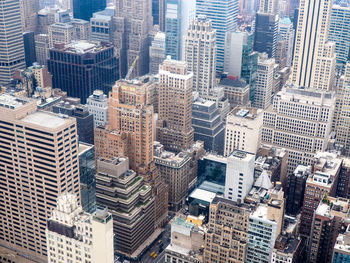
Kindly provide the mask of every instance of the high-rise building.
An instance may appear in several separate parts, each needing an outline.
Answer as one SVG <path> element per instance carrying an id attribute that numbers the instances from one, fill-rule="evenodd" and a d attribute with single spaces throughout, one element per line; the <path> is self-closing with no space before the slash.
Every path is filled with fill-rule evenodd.
<path id="1" fill-rule="evenodd" d="M 130 76 L 131 79 L 149 73 L 149 33 L 153 26 L 152 17 L 152 0 L 129 0 L 131 1 L 118 0 L 114 1 L 116 7 L 114 19 L 114 44 L 120 56 L 120 68 L 121 76 L 124 77 L 127 73 L 128 69 L 135 63 L 134 68 Z"/>
<path id="2" fill-rule="evenodd" d="M 36 34 L 35 37 L 35 43 L 36 61 L 41 65 L 47 65 L 47 61 L 49 58 L 49 38 L 48 34 Z"/>
<path id="3" fill-rule="evenodd" d="M 98 209 L 95 213 L 91 214 L 83 211 L 75 195 L 68 193 L 64 193 L 57 198 L 57 207 L 52 211 L 52 215 L 48 220 L 46 229 L 48 258 L 48 263 L 63 262 L 73 262 L 82 263 L 88 262 L 95 263 L 99 262 L 104 263 L 114 263 L 113 234 L 113 224 L 112 215 L 105 209 L 102 210 Z"/>
<path id="4" fill-rule="evenodd" d="M 154 160 L 157 167 L 161 176 L 164 180 L 168 187 L 168 201 L 170 205 L 169 209 L 173 211 L 177 211 L 182 208 L 185 201 L 185 198 L 188 192 L 190 176 L 190 171 L 191 159 L 189 155 L 185 152 L 181 152 L 177 154 L 163 150 L 163 146 L 159 143 L 155 143 L 155 153 Z"/>
<path id="5" fill-rule="evenodd" d="M 192 126 L 194 129 L 194 139 L 195 141 L 199 140 L 204 142 L 204 147 L 206 151 L 210 152 L 214 152 L 221 155 L 223 154 L 224 144 L 224 139 L 225 129 L 223 120 L 221 118 L 220 112 L 215 102 L 207 100 L 200 98 L 195 98 L 192 105 Z"/>
<path id="6" fill-rule="evenodd" d="M 240 150 L 256 154 L 258 150 L 260 143 L 260 135 L 262 127 L 263 122 L 263 111 L 260 109 L 253 108 L 242 106 L 236 106 L 228 115 L 226 120 L 225 143 L 224 155 L 228 156 L 235 150 Z"/>
<path id="7" fill-rule="evenodd" d="M 243 79 L 240 79 L 236 77 L 229 76 L 221 79 L 218 85 L 219 88 L 223 88 L 224 90 L 224 96 L 228 101 L 230 105 L 230 109 L 232 109 L 236 107 L 237 106 L 246 106 L 251 104 L 250 101 L 250 87 L 248 83 Z"/>
<path id="8" fill-rule="evenodd" d="M 26 67 L 28 67 L 32 66 L 33 63 L 36 62 L 35 40 L 34 36 L 35 36 L 34 32 L 24 32 L 23 35 L 24 46 L 25 56 Z"/>
<path id="9" fill-rule="evenodd" d="M 254 50 L 263 53 L 263 52 L 267 53 L 269 58 L 273 58 L 275 55 L 277 43 L 278 25 L 278 15 L 267 13 L 259 13 L 259 11 L 256 15 L 255 25 L 254 46 Z"/>
<path id="10" fill-rule="evenodd" d="M 154 38 L 150 47 L 149 56 L 150 56 L 149 67 L 150 74 L 158 74 L 159 70 L 159 65 L 165 60 L 166 54 L 166 37 L 165 33 L 161 32 L 157 32 Z"/>
<path id="11" fill-rule="evenodd" d="M 95 144 L 96 156 L 110 159 L 122 156 L 127 156 L 130 161 L 130 168 L 143 177 L 145 181 L 151 185 L 155 200 L 155 207 L 154 214 L 156 227 L 163 224 L 167 218 L 168 199 L 167 188 L 160 176 L 155 166 L 153 152 L 154 130 L 153 95 L 156 83 L 148 75 L 130 81 L 126 80 L 121 80 L 116 83 L 110 95 L 108 102 L 108 126 L 99 126 L 95 128 Z"/>
<path id="12" fill-rule="evenodd" d="M 0 42 L 0 53 L 2 54 L 0 58 L 0 85 L 3 85 L 9 83 L 16 68 L 17 69 L 25 69 L 25 61 L 24 44 L 22 32 L 21 21 L 21 16 L 19 2 L 18 0 L 10 0 L 8 1 L 2 1 L 0 4 L 0 25 L 0 35 L 2 36 Z"/>
<path id="13" fill-rule="evenodd" d="M 304 198 L 301 216 L 300 227 L 299 234 L 305 237 L 311 237 L 312 224 L 315 210 L 316 210 L 320 202 L 324 197 L 324 195 L 331 196 L 335 195 L 337 186 L 336 182 L 337 182 L 340 171 L 342 164 L 342 159 L 337 158 L 336 154 L 332 154 L 323 152 L 316 155 L 313 161 L 313 170 L 306 182 Z"/>
<path id="14" fill-rule="evenodd" d="M 1 145 L 0 170 L 1 190 L 0 203 L 4 204 L 0 207 L 0 232 L 0 246 L 4 246 L 36 262 L 47 262 L 46 236 L 45 232 L 47 219 L 50 217 L 52 209 L 56 208 L 56 199 L 61 193 L 68 192 L 76 194 L 80 203 L 80 189 L 78 163 L 78 146 L 76 122 L 73 118 L 65 117 L 49 112 L 37 111 L 37 101 L 15 97 L 2 93 L 0 97 L 1 105 L 0 109 L 1 115 Z"/>
<path id="15" fill-rule="evenodd" d="M 73 2 L 73 14 L 74 18 L 81 19 L 88 21 L 90 20 L 90 19 L 93 15 L 93 13 L 105 9 L 106 5 L 106 0 L 72 0 Z"/>
<path id="16" fill-rule="evenodd" d="M 243 201 L 246 195 L 248 194 L 252 187 L 254 182 L 254 170 L 255 154 L 250 153 L 238 150 L 234 150 L 227 158 L 227 164 L 225 186 L 225 190 L 224 197 L 234 201 Z"/>
<path id="17" fill-rule="evenodd" d="M 76 39 L 79 40 L 90 40 L 90 22 L 82 19 L 79 19 L 75 18 L 71 20 L 70 24 L 74 27 Z"/>
<path id="18" fill-rule="evenodd" d="M 330 20 L 329 33 L 328 40 L 336 43 L 335 49 L 337 65 L 343 72 L 346 62 L 350 60 L 350 2 L 343 1 L 340 5 L 334 4 L 332 7 L 332 12 Z"/>
<path id="19" fill-rule="evenodd" d="M 96 42 L 78 41 L 67 45 L 61 44 L 50 50 L 50 58 L 48 61 L 48 68 L 52 75 L 53 88 L 59 88 L 67 92 L 67 95 L 73 97 L 80 98 L 82 104 L 86 104 L 86 100 L 96 89 L 103 90 L 105 94 L 110 91 L 115 82 L 118 78 L 118 61 L 112 44 L 104 42 Z"/>
<path id="20" fill-rule="evenodd" d="M 165 12 L 166 0 L 152 0 L 152 9 L 153 25 L 159 25 L 160 30 L 163 32 L 164 32 L 165 24 Z"/>
<path id="21" fill-rule="evenodd" d="M 206 235 L 204 251 L 204 263 L 210 263 L 215 261 L 219 262 L 225 262 L 244 263 L 247 250 L 249 216 L 254 210 L 254 206 L 243 203 L 239 203 L 234 201 L 219 197 L 215 197 L 210 205 L 210 209 L 208 227 L 208 231 Z M 222 240 L 219 243 L 215 240 Z"/>
<path id="22" fill-rule="evenodd" d="M 256 209 L 249 218 L 248 235 L 246 262 L 257 263 L 266 263 L 271 262 L 272 253 L 277 237 L 281 233 L 283 224 L 284 212 L 285 204 L 283 196 L 283 190 L 277 188 L 269 192 L 267 203 L 259 204 Z"/>
<path id="23" fill-rule="evenodd" d="M 258 11 L 261 13 L 278 14 L 279 2 L 278 0 L 260 0 L 259 3 L 259 7 Z"/>
<path id="24" fill-rule="evenodd" d="M 324 0 L 312 0 L 308 1 L 300 1 L 298 21 L 298 25 L 296 31 L 294 55 L 291 78 L 290 80 L 294 85 L 302 87 L 326 90 L 330 90 L 334 89 L 335 82 L 335 65 L 336 61 L 335 52 L 335 44 L 328 42 L 328 38 L 330 19 L 332 8 L 332 1 Z M 317 10 L 317 15 L 314 14 L 315 10 Z"/>
<path id="25" fill-rule="evenodd" d="M 293 28 L 293 24 L 289 17 L 285 17 L 282 19 L 280 19 L 279 23 L 278 32 L 282 39 L 286 41 L 286 53 L 285 51 L 286 57 L 286 64 L 289 68 L 292 65 L 293 53 L 294 37 L 295 31 Z"/>
<path id="26" fill-rule="evenodd" d="M 134 171 L 129 169 L 129 160 L 126 156 L 115 159 L 101 159 L 97 161 L 96 190 L 96 197 L 97 205 L 105 205 L 113 216 L 113 224 L 115 239 L 115 250 L 131 258 L 136 258 L 146 246 L 145 241 L 153 234 L 155 229 L 154 218 L 154 198 L 152 195 L 152 187 L 144 183 L 144 178 Z"/>
<path id="27" fill-rule="evenodd" d="M 183 54 L 182 56 L 183 60 L 187 62 L 188 70 L 193 73 L 193 91 L 198 92 L 200 96 L 205 96 L 210 94 L 216 80 L 216 35 L 215 30 L 212 29 L 211 21 L 205 16 L 200 15 L 196 19 L 192 21 L 186 33 L 183 37 Z"/>
<path id="28" fill-rule="evenodd" d="M 181 0 L 166 0 L 165 23 L 166 45 L 166 56 L 171 56 L 172 59 L 176 60 L 180 60 L 181 56 L 180 50 L 181 50 L 182 37 L 181 32 Z"/>
<path id="29" fill-rule="evenodd" d="M 39 0 L 19 0 L 20 5 L 21 17 L 22 27 L 23 31 L 30 31 L 35 32 L 37 29 L 38 16 L 38 12 L 40 9 Z"/>
<path id="30" fill-rule="evenodd" d="M 115 12 L 114 8 L 107 7 L 107 8 L 101 11 L 93 13 L 93 17 L 90 19 L 91 35 L 91 40 L 94 41 L 106 41 L 113 42 L 113 17 Z"/>
<path id="31" fill-rule="evenodd" d="M 68 23 L 62 23 L 58 22 L 48 26 L 49 46 L 50 48 L 54 48 L 56 44 L 60 44 L 58 43 L 65 44 L 70 44 L 72 41 L 77 40 L 76 35 L 75 29 L 72 24 Z"/>
<path id="32" fill-rule="evenodd" d="M 102 92 L 104 91 L 98 90 L 94 90 L 93 94 L 88 97 L 90 98 L 87 98 L 87 102 L 86 104 L 89 112 L 93 115 L 94 121 L 94 127 L 107 125 L 108 121 L 108 100 L 107 95 Z"/>
<path id="33" fill-rule="evenodd" d="M 326 150 L 331 129 L 335 102 L 334 94 L 330 92 L 312 90 L 308 89 L 306 90 L 286 87 L 276 94 L 272 105 L 265 110 L 263 120 L 263 126 L 261 134 L 261 143 L 284 148 L 288 150 L 288 173 L 292 173 L 299 164 L 310 165 L 313 157 L 316 152 L 322 151 Z M 299 127 L 305 127 L 302 129 Z"/>
<path id="34" fill-rule="evenodd" d="M 192 99 L 193 73 L 188 72 L 188 67 L 186 62 L 172 60 L 168 57 L 160 66 L 159 77 L 159 116 L 157 122 L 157 140 L 163 144 L 165 149 L 177 153 L 183 150 L 189 149 L 193 142 L 194 138 L 194 130 L 191 125 L 192 109 Z"/>
<path id="35" fill-rule="evenodd" d="M 312 229 L 310 235 L 311 243 L 310 241 L 309 262 L 312 263 L 325 263 L 332 262 L 333 249 L 337 239 L 339 233 L 343 232 L 343 231 L 348 224 L 343 221 L 349 220 L 349 204 L 347 199 L 330 197 L 327 196 L 322 198 L 322 200 L 315 211 L 314 218 L 312 224 Z"/>
<path id="36" fill-rule="evenodd" d="M 257 108 L 264 109 L 268 108 L 272 102 L 272 96 L 274 89 L 275 65 L 276 67 L 275 58 L 268 58 L 267 53 L 262 53 L 264 54 L 259 54 L 258 63 L 256 78 L 255 93 L 254 99 L 253 106 Z"/>
<path id="37" fill-rule="evenodd" d="M 205 15 L 212 23 L 212 27 L 216 32 L 216 44 L 217 48 L 216 53 L 216 70 L 221 73 L 224 69 L 225 45 L 225 37 L 227 32 L 235 32 L 237 28 L 238 4 L 238 0 L 196 0 L 196 16 Z"/>

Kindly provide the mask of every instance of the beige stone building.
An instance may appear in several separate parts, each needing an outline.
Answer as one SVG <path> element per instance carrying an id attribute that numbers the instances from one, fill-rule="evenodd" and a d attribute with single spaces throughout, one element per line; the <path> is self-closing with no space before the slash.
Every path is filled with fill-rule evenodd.
<path id="1" fill-rule="evenodd" d="M 194 138 L 194 130 L 192 127 L 192 99 L 193 73 L 190 73 L 186 62 L 172 60 L 168 57 L 160 66 L 159 77 L 159 111 L 157 125 L 157 140 L 163 144 L 165 149 L 177 153 L 188 148 L 192 145 Z"/>
<path id="2" fill-rule="evenodd" d="M 37 110 L 37 101 L 15 97 L 5 94 L 0 94 L 0 145 L 1 149 L 0 158 L 0 187 L 1 191 L 0 200 L 0 233 L 0 245 L 12 249 L 15 253 L 40 262 L 47 262 L 46 239 L 45 229 L 47 220 L 56 206 L 56 198 L 63 192 L 75 193 L 80 203 L 80 185 L 78 155 L 78 142 L 76 120 L 68 117 Z"/>

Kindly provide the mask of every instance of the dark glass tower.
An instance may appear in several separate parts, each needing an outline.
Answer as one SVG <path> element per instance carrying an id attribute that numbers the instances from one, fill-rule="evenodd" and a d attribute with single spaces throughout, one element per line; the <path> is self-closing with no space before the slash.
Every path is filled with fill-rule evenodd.
<path id="1" fill-rule="evenodd" d="M 92 17 L 94 12 L 100 11 L 106 8 L 106 0 L 73 0 L 73 14 L 74 18 L 77 18 L 89 21 L 91 17 Z"/>
<path id="2" fill-rule="evenodd" d="M 276 47 L 277 43 L 278 23 L 278 16 L 273 14 L 257 13 L 256 16 L 255 34 L 254 41 L 254 50 L 261 53 L 266 52 L 270 58 L 275 56 Z"/>

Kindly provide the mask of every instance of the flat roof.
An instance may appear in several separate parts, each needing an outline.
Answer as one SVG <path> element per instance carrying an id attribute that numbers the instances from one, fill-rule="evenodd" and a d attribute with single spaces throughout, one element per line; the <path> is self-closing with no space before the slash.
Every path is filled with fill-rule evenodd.
<path id="1" fill-rule="evenodd" d="M 3 93 L 1 94 L 0 95 L 0 107 L 12 109 L 15 109 L 20 107 L 30 102 L 30 99 L 17 97 L 9 94 Z"/>
<path id="2" fill-rule="evenodd" d="M 215 193 L 201 189 L 198 188 L 194 190 L 190 195 L 191 198 L 197 199 L 211 203 L 215 197 L 216 195 L 216 193 Z"/>
<path id="3" fill-rule="evenodd" d="M 61 117 L 58 115 L 53 113 L 37 111 L 33 113 L 28 115 L 22 119 L 22 121 L 33 124 L 43 126 L 41 127 L 53 128 L 57 128 L 65 124 L 68 118 L 66 117 Z"/>

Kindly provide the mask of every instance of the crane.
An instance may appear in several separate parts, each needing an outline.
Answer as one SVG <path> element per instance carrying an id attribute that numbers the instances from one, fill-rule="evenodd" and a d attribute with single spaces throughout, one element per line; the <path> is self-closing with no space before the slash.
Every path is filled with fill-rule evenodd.
<path id="1" fill-rule="evenodd" d="M 136 63 L 139 58 L 139 56 L 136 56 L 136 57 L 128 71 L 126 77 L 125 75 L 125 80 L 129 80 L 131 74 L 135 67 Z"/>

